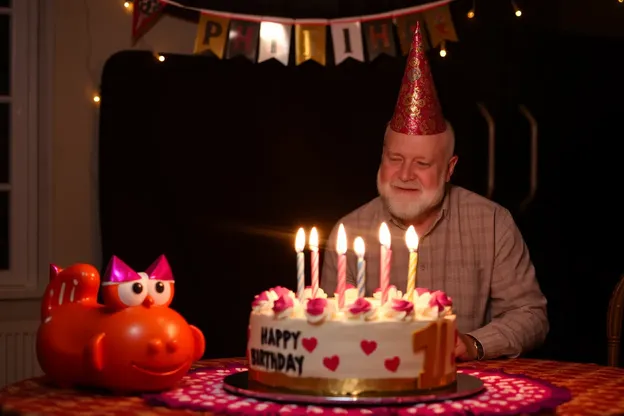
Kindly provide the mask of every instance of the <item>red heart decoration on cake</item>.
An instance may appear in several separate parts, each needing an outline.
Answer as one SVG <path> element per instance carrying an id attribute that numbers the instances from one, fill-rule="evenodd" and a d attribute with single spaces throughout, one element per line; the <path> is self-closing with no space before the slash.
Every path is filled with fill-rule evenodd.
<path id="1" fill-rule="evenodd" d="M 339 356 L 335 355 L 331 357 L 326 357 L 323 359 L 323 363 L 326 368 L 327 368 L 332 372 L 336 370 L 339 364 Z"/>
<path id="2" fill-rule="evenodd" d="M 386 369 L 392 372 L 396 372 L 400 364 L 400 359 L 397 355 L 395 357 L 388 359 L 385 360 L 384 364 Z"/>
<path id="3" fill-rule="evenodd" d="M 377 347 L 377 343 L 374 341 L 362 340 L 360 344 L 361 348 L 366 355 L 369 355 L 375 351 Z"/>
<path id="4" fill-rule="evenodd" d="M 303 338 L 302 340 L 302 344 L 305 349 L 309 352 L 312 353 L 315 349 L 317 346 L 318 342 L 316 338 L 314 337 L 310 337 L 312 338 Z"/>

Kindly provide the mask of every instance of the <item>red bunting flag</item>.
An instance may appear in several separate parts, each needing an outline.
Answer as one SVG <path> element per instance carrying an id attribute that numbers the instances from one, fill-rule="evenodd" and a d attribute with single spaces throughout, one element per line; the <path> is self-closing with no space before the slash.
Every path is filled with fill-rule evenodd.
<path id="1" fill-rule="evenodd" d="M 165 4 L 159 0 L 134 0 L 133 5 L 132 34 L 132 39 L 133 45 L 146 33 L 148 32 L 157 21 L 162 14 Z"/>

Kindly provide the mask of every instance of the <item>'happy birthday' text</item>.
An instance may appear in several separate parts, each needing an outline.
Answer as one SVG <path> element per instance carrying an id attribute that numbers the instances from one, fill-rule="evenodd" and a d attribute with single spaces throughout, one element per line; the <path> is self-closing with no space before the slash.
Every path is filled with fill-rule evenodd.
<path id="1" fill-rule="evenodd" d="M 261 345 L 267 345 L 274 346 L 280 348 L 287 349 L 290 343 L 291 348 L 295 350 L 298 348 L 298 341 L 301 331 L 292 331 L 284 330 L 268 327 L 261 327 Z"/>

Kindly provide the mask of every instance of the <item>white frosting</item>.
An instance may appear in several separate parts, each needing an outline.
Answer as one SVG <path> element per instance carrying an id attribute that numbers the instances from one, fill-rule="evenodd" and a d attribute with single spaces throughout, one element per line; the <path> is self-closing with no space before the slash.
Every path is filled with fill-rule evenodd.
<path id="1" fill-rule="evenodd" d="M 414 319 L 414 312 L 413 307 L 409 310 L 397 310 L 394 306 L 393 299 L 390 299 L 387 303 L 383 305 L 382 310 L 383 315 L 390 320 L 397 321 L 410 321 Z"/>
<path id="2" fill-rule="evenodd" d="M 355 288 L 349 288 L 345 290 L 345 305 L 349 305 L 356 301 L 358 298 L 358 290 Z M 338 293 L 334 293 L 334 299 L 338 299 Z"/>
<path id="3" fill-rule="evenodd" d="M 256 297 L 250 316 L 250 335 L 248 343 L 249 366 L 256 371 L 277 372 L 294 377 L 347 378 L 414 378 L 424 371 L 425 350 L 414 351 L 414 343 L 419 331 L 434 323 L 438 327 L 436 337 L 420 340 L 428 343 L 434 359 L 439 360 L 435 371 L 450 374 L 455 371 L 454 354 L 456 325 L 450 305 L 439 311 L 438 303 L 450 303 L 442 293 L 433 294 L 426 292 L 419 295 L 415 291 L 413 305 L 402 298 L 403 294 L 395 288 L 390 289 L 388 302 L 381 306 L 380 293 L 370 298 L 358 299 L 356 289 L 346 289 L 345 309 L 338 310 L 337 298 L 329 298 L 319 289 L 316 299 L 310 299 L 309 287 L 300 303 L 294 292 L 281 288 L 273 288 Z M 275 311 L 274 306 L 280 296 L 286 296 L 293 302 L 291 306 L 282 311 Z M 445 332 L 441 332 L 442 322 L 448 322 Z M 311 314 L 312 309 L 321 314 Z"/>
<path id="4" fill-rule="evenodd" d="M 273 306 L 273 300 L 270 299 L 269 293 L 265 291 L 259 295 L 257 295 L 255 299 L 252 303 L 252 310 L 257 313 L 270 312 Z M 262 300 L 261 298 L 264 294 L 267 298 L 266 300 Z"/>
<path id="5" fill-rule="evenodd" d="M 345 314 L 348 319 L 353 320 L 367 321 L 375 319 L 377 314 L 377 307 L 371 303 L 369 299 L 365 299 L 369 306 L 370 304 L 370 309 L 366 310 L 358 310 L 354 304 L 349 304 L 345 311 Z"/>
<path id="6" fill-rule="evenodd" d="M 414 293 L 414 300 L 415 314 L 418 320 L 433 320 L 439 318 L 439 311 L 437 306 L 430 306 L 429 303 L 431 299 L 431 292 L 425 292 L 419 296 L 417 293 Z"/>
<path id="7" fill-rule="evenodd" d="M 396 298 L 401 299 L 403 296 L 402 292 L 399 290 L 393 285 L 391 285 L 388 290 L 388 300 L 394 299 Z M 373 293 L 373 298 L 379 301 L 381 301 L 382 295 L 382 290 L 378 290 Z"/>
<path id="8" fill-rule="evenodd" d="M 303 299 L 306 300 L 312 298 L 312 287 L 308 287 L 304 289 Z M 317 291 L 316 298 L 328 298 L 327 294 L 323 291 L 323 289 L 319 287 Z"/>
<path id="9" fill-rule="evenodd" d="M 430 292 L 425 292 L 419 295 L 414 291 L 414 297 L 413 302 L 414 304 L 415 318 L 419 320 L 434 320 L 440 317 L 446 316 L 452 314 L 452 306 L 446 306 L 440 311 L 437 304 L 431 305 L 432 293 Z"/>
<path id="10" fill-rule="evenodd" d="M 432 322 L 412 320 L 408 322 L 383 319 L 367 321 L 356 319 L 333 320 L 329 319 L 321 324 L 313 325 L 305 318 L 286 319 L 277 321 L 271 315 L 252 312 L 250 317 L 249 364 L 251 369 L 268 372 L 279 372 L 292 377 L 351 378 L 415 378 L 424 370 L 425 350 L 414 352 L 413 345 L 413 333 L 423 329 Z M 446 333 L 439 335 L 434 345 L 429 345 L 434 352 L 446 351 L 440 362 L 443 364 L 445 375 L 455 370 L 453 357 L 454 349 L 455 316 L 442 318 L 449 321 Z M 281 368 L 275 367 L 280 361 L 294 363 L 290 368 L 285 365 Z M 389 370 L 392 361 L 399 363 L 397 367 Z M 442 349 L 442 342 L 447 344 Z"/>
<path id="11" fill-rule="evenodd" d="M 317 315 L 312 314 L 308 313 L 307 308 L 302 308 L 304 311 L 305 317 L 309 323 L 313 324 L 317 324 L 322 322 L 328 319 L 333 319 L 335 312 L 335 308 L 332 302 L 328 301 L 326 306 L 323 309 L 321 314 Z"/>
<path id="12" fill-rule="evenodd" d="M 274 317 L 277 319 L 283 319 L 292 316 L 295 309 L 294 307 L 290 307 L 282 311 L 274 313 Z"/>
<path id="13" fill-rule="evenodd" d="M 445 306 L 441 311 L 436 302 L 432 302 L 432 292 L 425 292 L 419 295 L 415 290 L 413 297 L 413 311 L 398 310 L 392 307 L 394 300 L 404 300 L 408 297 L 391 285 L 387 303 L 381 306 L 381 292 L 377 291 L 372 298 L 364 298 L 370 303 L 371 307 L 367 312 L 354 313 L 350 311 L 352 305 L 358 300 L 356 288 L 350 288 L 345 291 L 345 306 L 343 310 L 339 310 L 337 297 L 329 298 L 320 288 L 317 292 L 318 298 L 327 300 L 327 305 L 320 315 L 314 315 L 307 312 L 306 308 L 311 295 L 311 288 L 306 288 L 303 301 L 299 301 L 294 292 L 283 288 L 277 289 L 270 289 L 257 296 L 252 304 L 252 312 L 271 316 L 277 319 L 289 318 L 294 319 L 304 319 L 313 325 L 328 321 L 401 321 L 408 322 L 413 320 L 420 321 L 430 321 L 453 314 L 452 306 Z M 292 300 L 293 306 L 283 311 L 275 312 L 273 307 L 280 294 L 288 296 Z"/>

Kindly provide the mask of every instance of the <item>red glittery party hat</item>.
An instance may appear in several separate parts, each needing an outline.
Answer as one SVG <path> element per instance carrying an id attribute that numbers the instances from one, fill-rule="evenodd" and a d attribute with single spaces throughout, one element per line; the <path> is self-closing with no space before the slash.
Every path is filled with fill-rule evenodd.
<path id="1" fill-rule="evenodd" d="M 422 35 L 419 22 L 417 23 L 398 98 L 392 118 L 389 124 L 390 128 L 396 132 L 411 135 L 432 135 L 441 133 L 446 130 L 446 125 L 433 80 L 429 64 L 424 51 Z"/>

